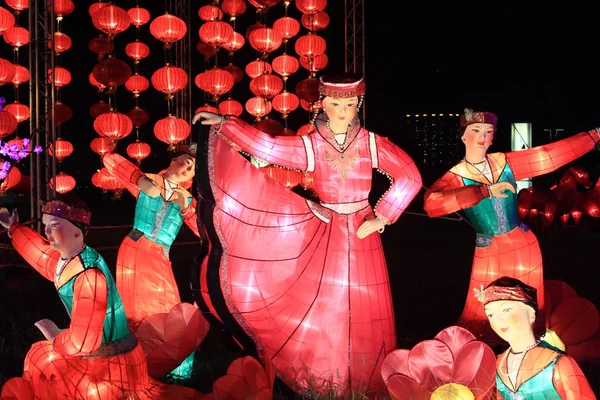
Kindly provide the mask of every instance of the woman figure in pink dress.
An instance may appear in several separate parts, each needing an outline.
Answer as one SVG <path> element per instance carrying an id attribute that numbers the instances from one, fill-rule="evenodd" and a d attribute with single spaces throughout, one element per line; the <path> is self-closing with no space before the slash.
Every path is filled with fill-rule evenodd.
<path id="1" fill-rule="evenodd" d="M 325 111 L 313 120 L 313 128 L 307 136 L 272 137 L 233 117 L 223 117 L 207 112 L 197 113 L 192 122 L 205 118 L 202 124 L 213 125 L 209 139 L 208 162 L 210 181 L 215 200 L 213 219 L 223 250 L 220 268 L 220 286 L 230 312 L 254 342 L 261 357 L 271 359 L 281 379 L 299 392 L 308 391 L 346 393 L 385 393 L 380 372 L 381 363 L 387 354 L 396 348 L 396 336 L 390 287 L 385 259 L 379 234 L 385 226 L 396 221 L 421 188 L 420 174 L 411 158 L 392 142 L 361 127 L 357 114 L 365 92 L 364 80 L 349 75 L 321 80 L 319 88 Z M 240 148 L 245 153 L 277 166 L 313 174 L 315 191 L 321 202 L 314 202 L 300 196 L 269 178 L 237 152 Z M 367 200 L 372 184 L 372 168 L 388 176 L 391 186 L 373 208 Z"/>

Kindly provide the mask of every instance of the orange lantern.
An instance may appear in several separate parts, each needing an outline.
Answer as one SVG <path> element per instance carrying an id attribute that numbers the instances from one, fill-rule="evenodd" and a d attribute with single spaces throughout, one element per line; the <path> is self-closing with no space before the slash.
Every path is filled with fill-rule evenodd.
<path id="1" fill-rule="evenodd" d="M 231 40 L 234 31 L 231 25 L 227 23 L 220 21 L 210 21 L 205 23 L 200 27 L 199 32 L 200 39 L 204 42 L 216 48 L 221 47 L 225 43 Z"/>
<path id="2" fill-rule="evenodd" d="M 54 51 L 58 54 L 70 49 L 72 45 L 72 41 L 69 36 L 61 32 L 54 32 Z M 52 48 L 52 41 L 50 37 L 48 40 L 48 48 Z"/>
<path id="3" fill-rule="evenodd" d="M 28 106 L 17 101 L 15 103 L 9 104 L 4 107 L 4 111 L 6 111 L 14 115 L 18 123 L 29 119 L 30 115 L 30 111 Z"/>
<path id="4" fill-rule="evenodd" d="M 151 152 L 151 147 L 145 143 L 138 140 L 135 142 L 128 145 L 126 151 L 128 156 L 136 160 L 139 165 L 143 159 L 149 156 Z"/>
<path id="5" fill-rule="evenodd" d="M 21 181 L 22 175 L 20 171 L 16 166 L 12 166 L 9 171 L 5 179 L 0 182 L 0 195 L 5 192 L 14 187 Z"/>
<path id="6" fill-rule="evenodd" d="M 141 60 L 147 57 L 150 52 L 150 47 L 138 40 L 135 41 L 126 45 L 125 50 L 126 54 L 135 61 L 136 65 Z"/>
<path id="7" fill-rule="evenodd" d="M 93 17 L 101 31 L 109 35 L 115 35 L 126 30 L 131 25 L 131 18 L 127 12 L 123 8 L 113 5 L 107 5 L 107 6 L 100 8 Z"/>
<path id="8" fill-rule="evenodd" d="M 16 117 L 11 113 L 7 111 L 0 111 L 0 139 L 5 137 L 14 132 L 16 128 L 18 123 Z"/>
<path id="9" fill-rule="evenodd" d="M 74 189 L 76 185 L 75 179 L 71 176 L 62 172 L 57 174 L 55 178 L 50 180 L 48 184 L 51 189 L 55 189 L 53 188 L 56 187 L 56 192 L 63 194 L 68 192 Z"/>
<path id="10" fill-rule="evenodd" d="M 16 87 L 23 83 L 29 81 L 30 76 L 29 71 L 27 68 L 22 66 L 18 64 L 14 64 L 15 72 L 11 80 L 12 84 L 16 86 Z"/>
<path id="11" fill-rule="evenodd" d="M 102 114 L 110 111 L 111 109 L 110 105 L 101 100 L 101 101 L 95 104 L 90 107 L 90 114 L 94 119 L 98 117 L 98 116 Z"/>
<path id="12" fill-rule="evenodd" d="M 53 156 L 60 162 L 65 158 L 72 154 L 73 150 L 73 145 L 68 141 L 59 138 L 55 141 L 54 146 L 51 142 L 48 150 L 49 156 Z M 56 152 L 54 152 L 54 148 L 56 148 Z"/>
<path id="13" fill-rule="evenodd" d="M 253 79 L 262 74 L 271 73 L 273 69 L 269 63 L 264 61 L 256 60 L 251 62 L 247 65 L 245 69 L 246 73 L 249 77 Z"/>
<path id="14" fill-rule="evenodd" d="M 298 59 L 292 56 L 284 54 L 273 59 L 272 64 L 273 70 L 280 75 L 285 79 L 297 71 L 300 65 Z"/>
<path id="15" fill-rule="evenodd" d="M 220 21 L 223 17 L 223 13 L 220 8 L 212 5 L 206 5 L 199 8 L 198 14 L 203 21 Z"/>
<path id="16" fill-rule="evenodd" d="M 149 82 L 147 78 L 136 73 L 130 77 L 125 84 L 126 89 L 131 92 L 135 94 L 136 98 L 142 92 L 148 89 L 149 85 Z"/>
<path id="17" fill-rule="evenodd" d="M 231 20 L 235 20 L 236 17 L 244 13 L 247 8 L 246 4 L 244 0 L 223 0 L 221 4 L 221 8 L 224 13 L 228 14 L 231 18 Z"/>
<path id="18" fill-rule="evenodd" d="M 188 78 L 187 74 L 183 69 L 173 66 L 167 65 L 154 72 L 151 78 L 152 84 L 155 89 L 166 94 L 173 94 L 178 92 L 184 88 L 188 83 Z"/>
<path id="19" fill-rule="evenodd" d="M 229 115 L 240 116 L 243 112 L 243 107 L 241 103 L 235 100 L 230 99 L 220 102 L 218 112 L 224 115 Z"/>
<path id="20" fill-rule="evenodd" d="M 116 143 L 108 138 L 104 137 L 99 137 L 93 139 L 90 144 L 90 149 L 101 156 L 103 156 L 113 152 L 116 147 Z"/>
<path id="21" fill-rule="evenodd" d="M 3 35 L 5 42 L 15 48 L 18 48 L 29 43 L 29 31 L 23 27 L 15 26 L 6 30 Z"/>
<path id="22" fill-rule="evenodd" d="M 61 87 L 65 86 L 71 82 L 71 76 L 70 72 L 66 69 L 58 66 L 54 68 L 54 80 L 53 78 L 52 69 L 48 69 L 48 82 L 51 83 L 53 79 L 55 87 Z"/>
<path id="23" fill-rule="evenodd" d="M 260 28 L 253 31 L 249 36 L 249 40 L 250 44 L 254 49 L 263 53 L 270 53 L 276 50 L 281 46 L 282 42 L 282 37 L 277 30 L 270 28 Z"/>
<path id="24" fill-rule="evenodd" d="M 93 125 L 95 130 L 99 135 L 115 141 L 119 140 L 127 136 L 131 133 L 133 126 L 131 119 L 127 115 L 114 111 L 110 111 L 101 115 L 96 118 Z"/>
<path id="25" fill-rule="evenodd" d="M 296 19 L 289 17 L 284 17 L 276 20 L 273 24 L 273 28 L 281 35 L 283 40 L 286 41 L 293 37 L 297 35 L 300 30 L 300 23 Z"/>
<path id="26" fill-rule="evenodd" d="M 172 146 L 184 140 L 189 136 L 191 129 L 190 125 L 182 119 L 174 116 L 169 115 L 168 117 L 157 121 L 154 127 L 154 135 L 161 141 Z"/>
<path id="27" fill-rule="evenodd" d="M 127 12 L 131 19 L 131 22 L 134 26 L 139 27 L 147 23 L 150 19 L 150 15 L 149 11 L 144 8 L 137 6 L 127 10 Z"/>
<path id="28" fill-rule="evenodd" d="M 183 38 L 187 32 L 187 28 L 185 23 L 182 19 L 170 14 L 164 14 L 153 20 L 150 25 L 150 32 L 155 38 L 167 44 L 175 42 Z"/>

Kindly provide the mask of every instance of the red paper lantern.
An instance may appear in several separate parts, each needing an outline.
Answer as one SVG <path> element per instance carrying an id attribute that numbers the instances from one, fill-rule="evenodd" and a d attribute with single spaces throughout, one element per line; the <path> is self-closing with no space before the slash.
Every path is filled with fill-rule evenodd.
<path id="1" fill-rule="evenodd" d="M 16 86 L 18 86 L 23 83 L 29 81 L 30 75 L 29 70 L 25 67 L 18 64 L 14 64 L 15 72 L 11 80 L 12 84 Z M 1 65 L 0 68 L 1 70 Z M 2 84 L 1 82 L 0 85 Z"/>
<path id="2" fill-rule="evenodd" d="M 273 70 L 280 75 L 285 79 L 297 71 L 300 65 L 298 59 L 292 56 L 284 54 L 273 59 L 272 64 Z"/>
<path id="3" fill-rule="evenodd" d="M 115 141 L 119 140 L 127 136 L 131 133 L 133 126 L 131 119 L 126 115 L 113 110 L 106 113 L 102 114 L 96 118 L 93 125 L 96 132 L 101 136 L 106 137 Z"/>
<path id="4" fill-rule="evenodd" d="M 263 97 L 269 99 L 273 98 L 277 94 L 281 92 L 283 88 L 283 82 L 281 78 L 275 75 L 271 74 L 262 74 L 252 80 L 250 84 L 250 88 L 253 93 L 257 96 Z"/>
<path id="5" fill-rule="evenodd" d="M 101 102 L 95 104 L 90 107 L 90 114 L 94 119 L 98 117 L 100 115 L 104 113 L 109 112 L 111 108 L 109 104 L 104 102 L 105 101 L 99 101 Z"/>
<path id="6" fill-rule="evenodd" d="M 326 41 L 321 37 L 317 35 L 313 34 L 309 34 L 300 37 L 296 40 L 295 45 L 295 50 L 298 55 L 302 56 L 313 57 L 322 54 L 326 51 Z"/>
<path id="7" fill-rule="evenodd" d="M 94 17 L 99 10 L 104 7 L 110 4 L 106 3 L 107 2 L 97 2 L 92 4 L 91 4 L 89 8 L 88 7 L 88 12 L 91 17 Z"/>
<path id="8" fill-rule="evenodd" d="M 4 138 L 15 131 L 18 123 L 16 117 L 11 113 L 7 111 L 0 111 L 0 139 Z"/>
<path id="9" fill-rule="evenodd" d="M 116 147 L 116 142 L 108 138 L 104 137 L 99 137 L 93 139 L 90 144 L 90 149 L 101 156 L 103 156 L 113 152 Z"/>
<path id="10" fill-rule="evenodd" d="M 7 60 L 0 58 L 0 86 L 5 84 L 11 82 L 16 72 L 16 69 L 15 65 Z"/>
<path id="11" fill-rule="evenodd" d="M 72 154 L 73 150 L 73 145 L 68 141 L 58 138 L 53 145 L 51 142 L 48 151 L 50 156 L 53 156 L 60 162 L 65 158 Z M 56 148 L 55 155 L 53 149 Z"/>
<path id="12" fill-rule="evenodd" d="M 18 137 L 16 137 L 6 142 L 9 146 L 14 144 L 18 146 L 17 147 L 19 151 L 23 149 L 23 139 Z M 31 151 L 31 141 L 25 150 L 27 151 Z"/>
<path id="13" fill-rule="evenodd" d="M 145 158 L 149 156 L 151 152 L 151 147 L 145 143 L 138 140 L 135 142 L 128 145 L 126 151 L 128 156 L 136 160 L 138 164 Z"/>
<path id="14" fill-rule="evenodd" d="M 56 102 L 54 106 L 55 120 L 55 125 L 60 125 L 66 122 L 72 118 L 73 114 L 72 110 L 69 106 L 65 104 L 60 102 Z M 51 119 L 51 114 L 47 116 Z"/>
<path id="15" fill-rule="evenodd" d="M 222 45 L 222 47 L 226 50 L 230 52 L 234 52 L 242 48 L 245 43 L 245 40 L 243 36 L 237 32 L 234 31 L 232 36 L 230 40 Z"/>
<path id="16" fill-rule="evenodd" d="M 222 0 L 221 7 L 224 13 L 228 14 L 231 18 L 233 20 L 238 16 L 242 14 L 246 11 L 247 7 L 244 0 Z"/>
<path id="17" fill-rule="evenodd" d="M 308 78 L 301 81 L 296 85 L 296 89 L 295 91 L 299 98 L 308 102 L 313 103 L 319 100 L 320 96 L 318 89 L 319 85 L 319 80 L 315 78 Z"/>
<path id="18" fill-rule="evenodd" d="M 149 82 L 147 78 L 143 76 L 136 73 L 129 78 L 125 84 L 126 89 L 131 92 L 138 96 L 142 92 L 148 89 L 149 85 Z"/>
<path id="19" fill-rule="evenodd" d="M 184 88 L 188 83 L 188 78 L 187 74 L 183 69 L 173 66 L 167 65 L 154 72 L 151 78 L 152 84 L 155 89 L 166 94 L 173 94 L 178 92 Z"/>
<path id="20" fill-rule="evenodd" d="M 256 60 L 251 62 L 247 65 L 245 69 L 246 73 L 249 77 L 253 79 L 262 74 L 271 73 L 273 69 L 269 63 L 265 61 L 260 60 Z"/>
<path id="21" fill-rule="evenodd" d="M 200 39 L 204 42 L 216 48 L 221 47 L 225 43 L 231 40 L 234 31 L 231 25 L 225 22 L 219 21 L 210 21 L 205 23 L 200 27 L 199 32 Z"/>
<path id="22" fill-rule="evenodd" d="M 114 49 L 114 42 L 106 37 L 99 36 L 94 38 L 89 42 L 88 47 L 90 51 L 99 55 L 100 58 L 107 54 L 111 54 Z"/>
<path id="23" fill-rule="evenodd" d="M 54 51 L 58 54 L 70 49 L 72 45 L 72 41 L 69 36 L 61 32 L 54 32 Z M 48 48 L 52 49 L 52 41 L 49 37 L 48 42 Z"/>
<path id="24" fill-rule="evenodd" d="M 20 182 L 22 175 L 20 171 L 16 166 L 12 166 L 9 171 L 6 178 L 0 182 L 0 193 L 5 192 L 16 186 Z"/>
<path id="25" fill-rule="evenodd" d="M 106 167 L 103 167 L 99 172 L 99 179 L 100 187 L 105 191 L 113 191 L 118 193 L 124 189 L 124 186 L 108 171 Z"/>
<path id="26" fill-rule="evenodd" d="M 249 38 L 250 34 L 257 29 L 264 28 L 268 27 L 265 24 L 261 23 L 256 23 L 251 25 L 246 29 L 245 36 L 247 38 Z"/>
<path id="27" fill-rule="evenodd" d="M 2 7 L 0 7 L 0 35 L 2 34 L 8 29 L 14 26 L 15 24 L 15 19 L 12 13 L 8 10 Z"/>
<path id="28" fill-rule="evenodd" d="M 304 27 L 310 31 L 316 32 L 324 29 L 330 24 L 330 17 L 326 12 L 322 11 L 315 14 L 303 14 L 301 18 L 301 22 Z"/>
<path id="29" fill-rule="evenodd" d="M 254 97 L 249 99 L 248 99 L 245 105 L 246 111 L 255 117 L 260 118 L 268 114 L 272 110 L 272 106 L 270 101 L 261 97 Z"/>
<path id="30" fill-rule="evenodd" d="M 63 17 L 70 14 L 74 11 L 75 6 L 72 0 L 48 0 L 47 5 L 49 8 L 52 7 L 52 3 L 54 3 L 54 12 L 57 17 Z"/>
<path id="31" fill-rule="evenodd" d="M 57 174 L 55 178 L 50 180 L 48 184 L 52 190 L 56 185 L 56 192 L 63 194 L 68 192 L 74 189 L 76 185 L 75 179 L 71 176 L 62 172 Z"/>
<path id="32" fill-rule="evenodd" d="M 284 118 L 291 112 L 297 109 L 299 105 L 299 99 L 295 94 L 285 91 L 275 96 L 272 101 L 273 108 L 279 112 L 282 113 Z"/>
<path id="33" fill-rule="evenodd" d="M 154 127 L 154 134 L 159 140 L 172 146 L 186 139 L 190 135 L 191 127 L 186 121 L 177 117 L 169 115 L 168 117 L 157 121 Z"/>
<path id="34" fill-rule="evenodd" d="M 150 48 L 144 43 L 138 40 L 135 41 L 126 45 L 125 50 L 126 54 L 131 58 L 137 63 L 148 56 L 150 52 Z"/>
<path id="35" fill-rule="evenodd" d="M 300 23 L 296 19 L 289 17 L 283 17 L 276 20 L 273 24 L 273 29 L 279 32 L 283 39 L 285 41 L 297 35 L 300 30 Z"/>
<path id="36" fill-rule="evenodd" d="M 22 27 L 14 26 L 4 31 L 3 36 L 5 42 L 15 48 L 19 48 L 29 43 L 29 31 Z"/>
<path id="37" fill-rule="evenodd" d="M 202 111 L 205 111 L 213 113 L 219 113 L 219 110 L 216 108 L 207 104 L 201 106 L 196 109 L 195 114 L 196 114 Z"/>
<path id="38" fill-rule="evenodd" d="M 254 49 L 263 53 L 270 53 L 276 50 L 281 46 L 282 42 L 282 37 L 279 32 L 273 29 L 269 28 L 260 28 L 253 31 L 249 36 L 249 40 L 250 44 Z"/>
<path id="39" fill-rule="evenodd" d="M 153 20 L 150 25 L 150 32 L 155 38 L 165 43 L 173 43 L 183 38 L 187 32 L 187 28 L 185 23 L 182 19 L 170 14 L 164 14 Z"/>
<path id="40" fill-rule="evenodd" d="M 62 67 L 57 66 L 54 70 L 54 80 L 53 77 L 52 71 L 50 68 L 48 71 L 48 82 L 51 83 L 53 79 L 55 87 L 61 87 L 65 86 L 71 82 L 71 76 L 70 72 L 66 69 Z"/>
<path id="41" fill-rule="evenodd" d="M 115 35 L 128 29 L 131 23 L 131 18 L 127 12 L 127 11 L 120 7 L 113 5 L 107 5 L 107 6 L 100 8 L 93 17 L 96 21 L 101 31 L 109 35 Z"/>
<path id="42" fill-rule="evenodd" d="M 127 115 L 131 120 L 134 127 L 138 128 L 148 122 L 150 118 L 148 112 L 147 112 L 137 106 L 136 107 L 128 112 Z"/>
<path id="43" fill-rule="evenodd" d="M 204 91 L 209 93 L 215 96 L 219 96 L 231 90 L 233 86 L 234 82 L 233 76 L 227 71 L 216 67 L 196 76 L 195 82 L 198 87 Z"/>
<path id="44" fill-rule="evenodd" d="M 316 14 L 322 11 L 326 8 L 327 4 L 327 0 L 296 0 L 295 4 L 298 9 L 304 14 Z"/>
<path id="45" fill-rule="evenodd" d="M 9 112 L 14 115 L 18 123 L 29 119 L 30 115 L 30 111 L 28 106 L 24 104 L 20 103 L 16 101 L 15 103 L 9 104 L 4 107 L 4 111 Z"/>
<path id="46" fill-rule="evenodd" d="M 323 54 L 310 58 L 303 56 L 300 57 L 300 65 L 312 73 L 316 73 L 326 67 L 328 63 L 328 57 L 324 52 Z"/>
<path id="47" fill-rule="evenodd" d="M 198 14 L 203 21 L 220 21 L 223 17 L 223 13 L 220 8 L 212 5 L 206 5 L 199 8 Z"/>
<path id="48" fill-rule="evenodd" d="M 215 48 L 208 44 L 203 42 L 201 40 L 197 43 L 196 47 L 197 51 L 203 55 L 207 58 L 211 57 L 211 56 L 215 55 L 218 49 Z"/>
<path id="49" fill-rule="evenodd" d="M 93 185 L 97 187 L 102 189 L 100 171 L 96 171 L 92 176 L 91 181 Z"/>
<path id="50" fill-rule="evenodd" d="M 224 115 L 229 115 L 240 116 L 243 112 L 244 109 L 241 103 L 235 100 L 230 99 L 220 102 L 218 112 Z"/>
<path id="51" fill-rule="evenodd" d="M 137 6 L 127 10 L 127 12 L 131 19 L 131 22 L 134 26 L 139 27 L 149 22 L 151 16 L 150 15 L 149 11 L 141 7 Z"/>
<path id="52" fill-rule="evenodd" d="M 239 67 L 231 63 L 226 66 L 222 68 L 230 73 L 231 73 L 234 79 L 234 83 L 239 83 L 243 78 L 243 71 Z"/>
<path id="53" fill-rule="evenodd" d="M 14 10 L 17 11 L 22 11 L 28 8 L 29 6 L 29 0 L 6 0 L 6 4 Z"/>
<path id="54" fill-rule="evenodd" d="M 110 57 L 101 61 L 94 67 L 92 72 L 95 79 L 100 83 L 108 87 L 115 88 L 127 81 L 131 75 L 131 69 L 128 64 L 115 58 Z"/>

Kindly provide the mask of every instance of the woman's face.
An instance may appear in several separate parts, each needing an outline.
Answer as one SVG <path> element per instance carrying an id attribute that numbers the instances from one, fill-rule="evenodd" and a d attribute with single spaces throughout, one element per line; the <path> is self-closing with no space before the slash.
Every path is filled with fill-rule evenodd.
<path id="1" fill-rule="evenodd" d="M 489 123 L 475 123 L 467 126 L 462 138 L 467 148 L 473 149 L 477 149 L 486 151 L 492 143 L 493 137 L 495 130 L 494 125 Z"/>
<path id="2" fill-rule="evenodd" d="M 51 247 L 59 252 L 68 251 L 72 249 L 76 242 L 82 240 L 81 237 L 82 233 L 80 229 L 69 221 L 63 218 L 48 214 L 43 214 L 42 221 L 45 228 L 45 234 Z"/>
<path id="3" fill-rule="evenodd" d="M 535 312 L 531 307 L 519 301 L 494 301 L 485 305 L 485 311 L 492 328 L 502 339 L 510 343 L 512 341 L 528 335 L 532 332 L 532 325 L 535 320 Z"/>
<path id="4" fill-rule="evenodd" d="M 325 97 L 323 101 L 323 107 L 330 121 L 336 125 L 345 124 L 349 124 L 356 116 L 358 105 L 359 97 L 345 98 L 341 98 Z"/>
<path id="5" fill-rule="evenodd" d="M 169 177 L 174 178 L 179 182 L 187 181 L 192 178 L 195 174 L 195 158 L 188 154 L 182 154 L 172 160 L 168 170 Z"/>

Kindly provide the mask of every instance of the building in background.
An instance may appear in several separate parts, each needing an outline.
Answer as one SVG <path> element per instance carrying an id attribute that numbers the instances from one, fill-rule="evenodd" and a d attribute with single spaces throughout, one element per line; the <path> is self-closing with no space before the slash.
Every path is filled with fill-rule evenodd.
<path id="1" fill-rule="evenodd" d="M 419 168 L 449 168 L 455 164 L 460 160 L 462 152 L 458 135 L 460 114 L 414 114 L 405 116 L 405 130 L 413 140 L 415 154 L 410 154 Z"/>

